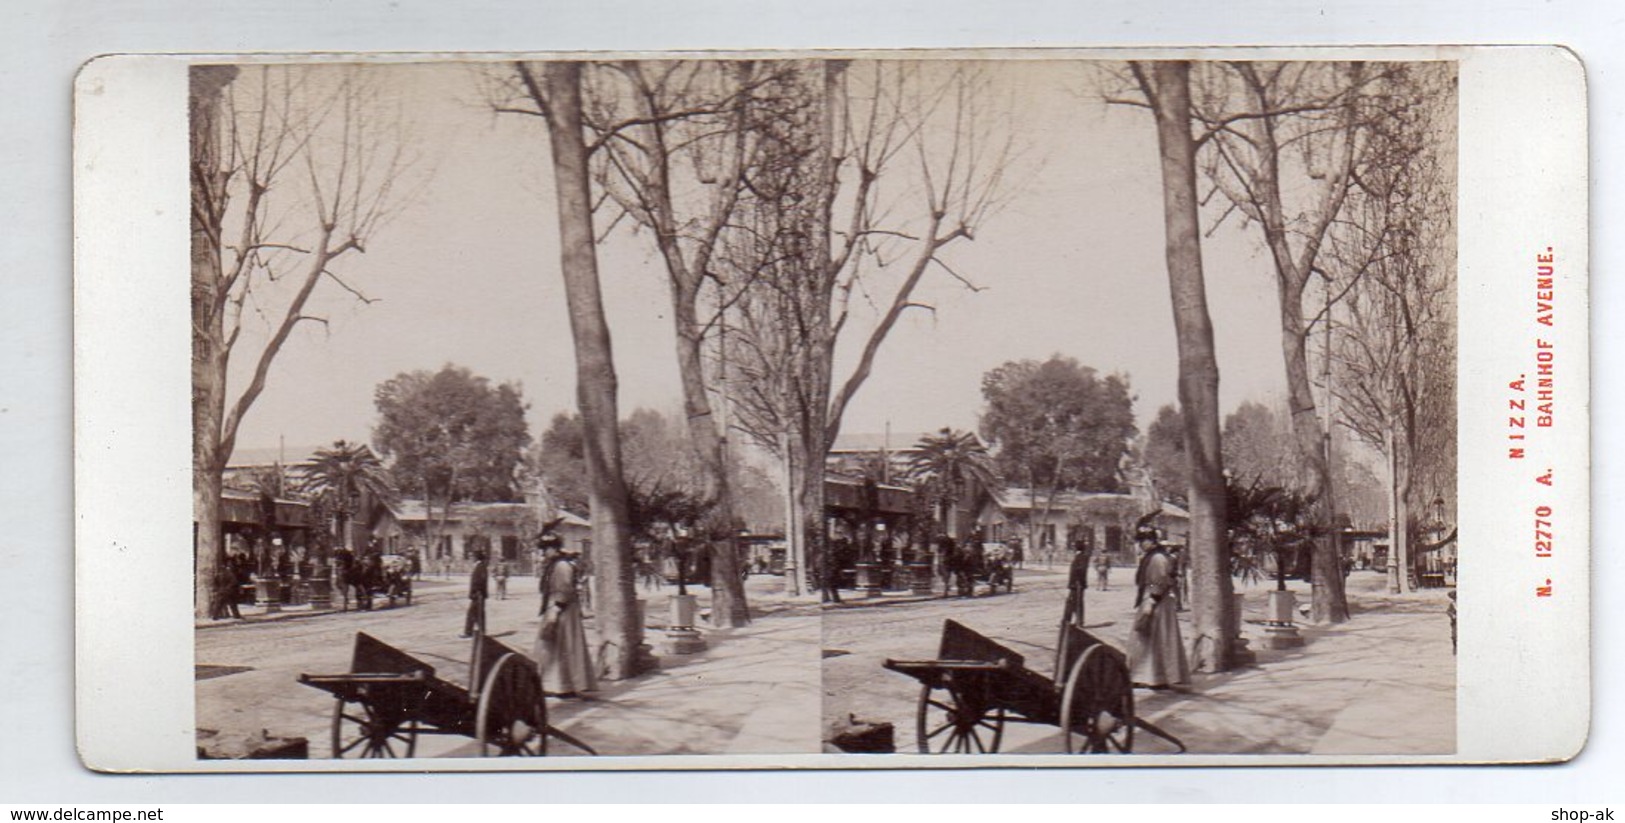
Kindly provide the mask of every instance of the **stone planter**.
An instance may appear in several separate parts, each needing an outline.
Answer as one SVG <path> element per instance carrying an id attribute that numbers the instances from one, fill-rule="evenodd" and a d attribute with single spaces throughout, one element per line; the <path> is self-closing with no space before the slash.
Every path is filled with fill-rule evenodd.
<path id="1" fill-rule="evenodd" d="M 911 594 L 921 596 L 931 596 L 934 591 L 934 576 L 931 562 L 915 562 L 908 565 L 910 573 L 910 586 Z"/>
<path id="2" fill-rule="evenodd" d="M 308 581 L 308 602 L 312 609 L 321 610 L 331 609 L 332 604 L 332 589 L 331 580 L 327 578 L 313 578 Z"/>
<path id="3" fill-rule="evenodd" d="M 670 616 L 669 625 L 661 644 L 661 651 L 666 654 L 683 655 L 696 653 L 706 648 L 706 642 L 700 633 L 694 627 L 697 610 L 697 598 L 693 595 L 672 595 L 670 602 Z"/>
<path id="4" fill-rule="evenodd" d="M 262 578 L 255 581 L 255 589 L 256 603 L 262 607 L 266 613 L 280 612 L 282 595 L 280 582 L 276 579 Z"/>
<path id="5" fill-rule="evenodd" d="M 1268 618 L 1266 622 L 1264 644 L 1265 648 L 1274 649 L 1298 648 L 1304 646 L 1304 641 L 1295 624 L 1296 610 L 1296 602 L 1294 593 L 1290 591 L 1274 590 L 1269 593 Z"/>
<path id="6" fill-rule="evenodd" d="M 862 590 L 866 597 L 880 597 L 883 592 L 883 583 L 880 565 L 872 562 L 858 562 L 856 566 L 857 587 Z"/>

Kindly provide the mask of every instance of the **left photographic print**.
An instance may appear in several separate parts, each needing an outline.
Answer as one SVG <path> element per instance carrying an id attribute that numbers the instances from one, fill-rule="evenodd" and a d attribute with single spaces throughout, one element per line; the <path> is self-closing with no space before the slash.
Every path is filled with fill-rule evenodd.
<path id="1" fill-rule="evenodd" d="M 585 66 L 575 62 L 194 64 L 189 71 L 189 111 L 195 687 L 197 757 L 241 759 L 817 753 L 820 747 L 820 629 L 818 596 L 785 584 L 781 496 L 765 462 L 731 443 L 722 316 L 743 284 L 761 273 L 766 190 L 794 172 L 795 154 L 820 127 L 817 75 L 794 61 L 627 62 Z"/>

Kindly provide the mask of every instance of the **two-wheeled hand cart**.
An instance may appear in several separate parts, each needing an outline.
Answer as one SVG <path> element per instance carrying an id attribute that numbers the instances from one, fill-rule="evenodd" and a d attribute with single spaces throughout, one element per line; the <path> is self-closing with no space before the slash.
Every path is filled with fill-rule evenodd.
<path id="1" fill-rule="evenodd" d="M 1059 726 L 1067 753 L 1131 753 L 1137 728 L 1185 749 L 1184 743 L 1134 713 L 1134 695 L 1124 654 L 1072 624 L 1063 627 L 1054 679 L 1026 668 L 1023 655 L 950 619 L 944 625 L 937 659 L 922 661 L 886 660 L 883 666 L 921 681 L 916 721 L 917 743 L 920 753 L 994 753 L 999 751 L 1006 723 L 1017 722 Z"/>
<path id="2" fill-rule="evenodd" d="M 436 667 L 369 635 L 357 632 L 350 671 L 342 674 L 300 674 L 299 683 L 331 693 L 335 698 L 331 729 L 332 757 L 390 758 L 415 756 L 419 735 L 456 735 L 478 739 L 482 756 L 546 756 L 549 738 L 557 738 L 590 754 L 597 753 L 576 739 L 548 725 L 545 696 L 537 665 L 524 655 L 481 633 L 474 636 L 470 667 L 470 683 L 467 689 L 436 676 Z"/>

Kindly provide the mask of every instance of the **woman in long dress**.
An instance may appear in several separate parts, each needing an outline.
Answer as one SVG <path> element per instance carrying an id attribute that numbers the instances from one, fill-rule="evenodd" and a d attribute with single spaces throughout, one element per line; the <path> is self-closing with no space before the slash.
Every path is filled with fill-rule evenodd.
<path id="1" fill-rule="evenodd" d="M 535 650 L 544 690 L 550 695 L 573 696 L 596 689 L 596 679 L 585 631 L 577 587 L 577 569 L 575 561 L 562 551 L 562 540 L 555 535 L 546 535 L 541 540 L 545 560 L 540 578 L 541 618 Z"/>
<path id="2" fill-rule="evenodd" d="M 1189 683 L 1189 667 L 1178 624 L 1176 567 L 1173 558 L 1161 546 L 1154 528 L 1144 527 L 1135 534 L 1143 553 L 1136 574 L 1136 615 L 1130 643 L 1131 680 L 1135 686 L 1157 689 Z"/>

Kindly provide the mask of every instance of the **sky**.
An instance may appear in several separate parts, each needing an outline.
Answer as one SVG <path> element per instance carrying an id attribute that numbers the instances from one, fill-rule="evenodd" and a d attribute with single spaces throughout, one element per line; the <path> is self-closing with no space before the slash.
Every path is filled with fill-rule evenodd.
<path id="1" fill-rule="evenodd" d="M 560 273 L 546 131 L 540 118 L 493 114 L 484 101 L 479 67 L 449 63 L 390 66 L 381 80 L 411 126 L 421 188 L 367 244 L 367 250 L 338 264 L 345 281 L 375 301 L 366 305 L 330 285 L 317 290 L 307 311 L 329 322 L 301 324 L 272 367 L 267 388 L 242 423 L 239 448 L 315 446 L 342 439 L 370 442 L 374 387 L 401 372 L 458 364 L 493 380 L 521 384 L 534 437 L 554 414 L 574 408 L 574 361 Z M 981 407 L 980 376 L 1006 361 L 1064 354 L 1098 370 L 1128 375 L 1142 433 L 1160 406 L 1176 398 L 1177 360 L 1164 257 L 1160 178 L 1153 125 L 1145 110 L 1104 104 L 1090 91 L 1092 73 L 1079 62 L 1037 61 L 1001 68 L 999 87 L 1013 96 L 1008 122 L 1022 150 L 1004 206 L 968 240 L 958 241 L 943 254 L 954 269 L 982 288 L 974 293 L 939 270 L 927 275 L 915 296 L 936 311 L 910 310 L 886 341 L 871 376 L 846 413 L 843 431 L 917 433 L 947 426 L 974 430 Z M 1247 399 L 1275 403 L 1284 395 L 1273 273 L 1256 230 L 1231 221 L 1204 241 L 1203 256 L 1221 374 L 1221 410 L 1228 411 Z M 601 275 L 624 414 L 637 407 L 675 409 L 681 400 L 665 280 L 649 235 L 617 230 L 599 249 Z M 858 338 L 851 334 L 837 352 L 838 380 L 851 370 Z M 265 323 L 251 318 L 240 346 L 251 347 L 266 337 Z M 877 313 L 861 304 L 850 326 L 866 334 Z M 232 397 L 246 381 L 247 357 L 233 361 Z"/>

